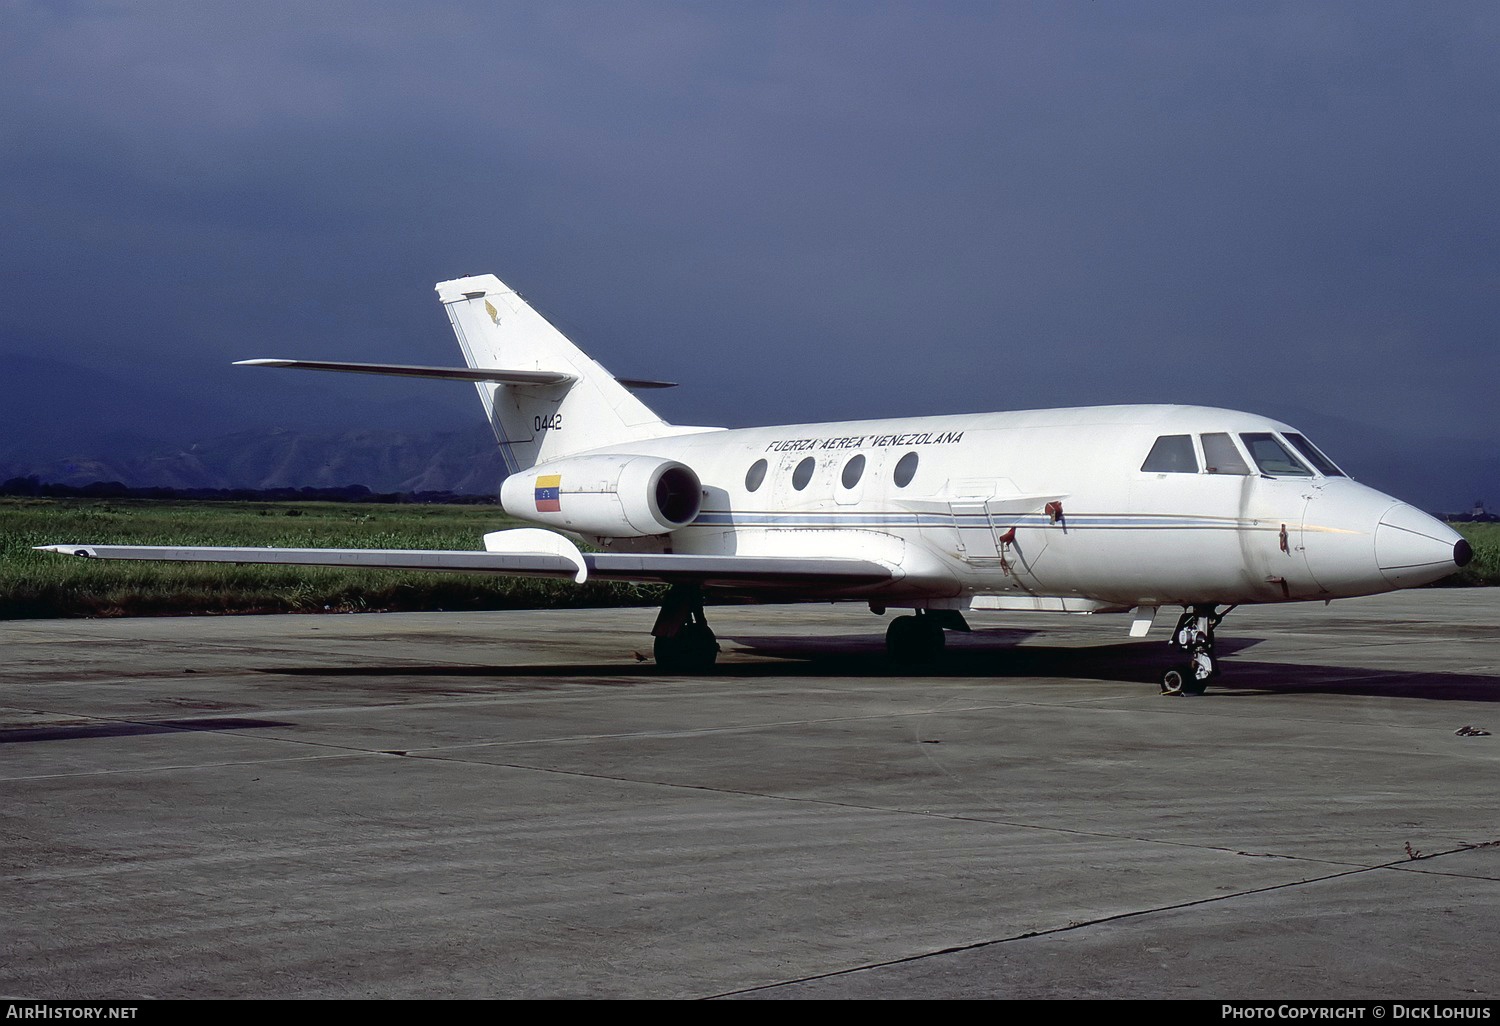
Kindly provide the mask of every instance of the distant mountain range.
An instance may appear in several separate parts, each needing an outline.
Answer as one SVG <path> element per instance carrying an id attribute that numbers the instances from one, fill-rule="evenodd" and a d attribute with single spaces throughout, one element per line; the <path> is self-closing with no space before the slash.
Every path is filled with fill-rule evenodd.
<path id="1" fill-rule="evenodd" d="M 16 458 L 0 453 L 0 480 L 34 475 L 45 482 L 78 486 L 113 480 L 133 487 L 204 488 L 278 488 L 364 486 L 378 492 L 446 491 L 462 494 L 495 494 L 505 473 L 492 434 L 482 425 L 475 430 L 416 434 L 377 429 L 320 433 L 276 429 L 242 432 L 206 440 L 186 447 L 123 442 L 111 447 L 107 456 L 82 451 L 70 456 Z"/>
<path id="2" fill-rule="evenodd" d="M 182 446 L 124 436 L 78 445 L 53 454 L 25 455 L 0 450 L 0 479 L 35 476 L 43 482 L 79 487 L 99 482 L 119 482 L 133 488 L 216 489 L 334 488 L 360 484 L 376 492 L 450 492 L 462 495 L 495 495 L 505 472 L 491 431 L 482 422 L 471 429 L 421 433 L 386 429 L 321 431 L 275 428 L 241 431 Z M 1493 482 L 1500 478 L 1500 459 L 1472 444 L 1464 450 L 1448 443 L 1377 451 L 1380 440 L 1350 438 L 1340 450 L 1345 467 L 1359 479 L 1399 497 L 1412 499 L 1432 513 L 1466 512 L 1481 495 L 1468 495 L 1446 483 L 1457 478 Z"/>
<path id="3" fill-rule="evenodd" d="M 48 483 L 79 486 L 117 481 L 131 487 L 268 489 L 362 485 L 378 492 L 448 491 L 462 494 L 493 495 L 504 474 L 495 441 L 468 388 L 419 390 L 412 394 L 368 384 L 355 375 L 270 377 L 271 372 L 222 367 L 177 371 L 172 378 L 118 361 L 103 368 L 86 361 L 60 359 L 52 347 L 37 345 L 48 356 L 0 347 L 0 480 L 33 475 Z"/>
<path id="4" fill-rule="evenodd" d="M 363 375 L 317 375 L 222 367 L 174 368 L 171 377 L 124 361 L 61 360 L 61 347 L 35 343 L 30 351 L 9 347 L 0 326 L 0 480 L 34 475 L 44 482 L 76 486 L 115 481 L 131 487 L 255 489 L 364 486 L 376 492 L 444 491 L 472 495 L 494 495 L 504 474 L 496 445 L 468 386 L 419 388 Z M 1298 426 L 1358 480 L 1434 513 L 1468 510 L 1477 499 L 1500 503 L 1500 449 L 1458 411 L 1442 431 L 1415 438 L 1387 428 L 1376 414 L 1363 424 L 1342 420 L 1313 409 L 1259 403 L 1253 410 Z"/>

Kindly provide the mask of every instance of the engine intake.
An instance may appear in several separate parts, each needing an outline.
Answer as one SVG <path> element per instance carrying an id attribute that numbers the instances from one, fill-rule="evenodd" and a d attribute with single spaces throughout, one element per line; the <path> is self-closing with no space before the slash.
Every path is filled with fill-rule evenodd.
<path id="1" fill-rule="evenodd" d="M 508 477 L 500 489 L 500 503 L 507 513 L 524 520 L 599 537 L 638 537 L 668 533 L 691 523 L 701 510 L 702 486 L 696 472 L 682 463 L 657 457 L 622 454 L 571 457 L 541 464 Z"/>

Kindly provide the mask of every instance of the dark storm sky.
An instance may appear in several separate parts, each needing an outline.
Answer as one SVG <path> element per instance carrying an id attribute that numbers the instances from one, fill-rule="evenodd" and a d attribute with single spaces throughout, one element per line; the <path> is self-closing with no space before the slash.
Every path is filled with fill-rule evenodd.
<path id="1" fill-rule="evenodd" d="M 1493 454 L 1499 432 L 1500 216 L 1500 6 L 1492 3 L 1162 3 L 1062 0 L 1050 3 L 129 3 L 9 1 L 0 5 L 0 349 L 106 372 L 127 383 L 148 421 L 187 397 L 208 405 L 195 424 L 205 434 L 233 431 L 249 418 L 357 420 L 371 409 L 389 424 L 444 408 L 477 417 L 471 390 L 446 385 L 228 368 L 233 358 L 281 356 L 452 364 L 460 359 L 430 285 L 464 273 L 497 273 L 615 372 L 682 380 L 683 388 L 646 397 L 671 421 L 725 425 L 1120 402 L 1194 402 L 1309 418 L 1325 449 L 1392 437 L 1437 451 Z M 1445 468 L 1441 502 L 1472 498 L 1490 482 Z"/>

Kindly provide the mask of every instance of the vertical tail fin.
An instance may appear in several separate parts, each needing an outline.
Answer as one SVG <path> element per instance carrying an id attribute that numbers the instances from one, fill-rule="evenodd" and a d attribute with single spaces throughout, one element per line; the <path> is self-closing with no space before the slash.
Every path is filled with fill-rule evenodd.
<path id="1" fill-rule="evenodd" d="M 477 383 L 477 388 L 494 429 L 508 470 L 514 472 L 550 459 L 611 444 L 678 433 L 528 305 L 515 291 L 490 274 L 441 282 L 436 287 L 469 368 L 559 372 L 576 379 L 562 384 Z"/>

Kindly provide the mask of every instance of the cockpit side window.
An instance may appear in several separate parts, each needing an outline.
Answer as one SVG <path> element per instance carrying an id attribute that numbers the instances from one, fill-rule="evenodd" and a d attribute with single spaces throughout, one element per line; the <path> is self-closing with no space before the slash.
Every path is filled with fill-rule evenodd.
<path id="1" fill-rule="evenodd" d="M 1240 436 L 1261 472 L 1270 476 L 1312 476 L 1312 472 L 1293 455 L 1271 432 L 1257 432 L 1255 433 L 1242 433 Z"/>
<path id="2" fill-rule="evenodd" d="M 1284 432 L 1283 435 L 1288 442 L 1311 463 L 1316 470 L 1326 476 L 1347 476 L 1315 446 L 1300 433 Z"/>
<path id="3" fill-rule="evenodd" d="M 1205 433 L 1201 438 L 1206 469 L 1208 474 L 1248 475 L 1253 472 L 1245 461 L 1228 433 Z"/>
<path id="4" fill-rule="evenodd" d="M 1142 472 L 1169 473 L 1197 473 L 1199 468 L 1191 437 L 1185 434 L 1162 436 L 1157 439 L 1141 468 Z"/>

